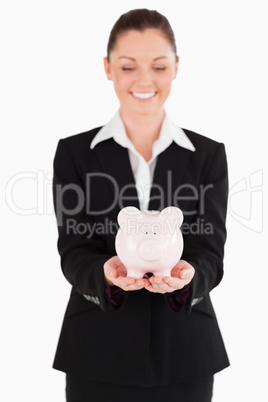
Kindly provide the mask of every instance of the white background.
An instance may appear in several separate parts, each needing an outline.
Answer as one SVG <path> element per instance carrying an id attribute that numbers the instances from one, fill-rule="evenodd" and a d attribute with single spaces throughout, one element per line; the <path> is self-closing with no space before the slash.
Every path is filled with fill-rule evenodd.
<path id="1" fill-rule="evenodd" d="M 51 178 L 53 157 L 59 139 L 106 123 L 119 107 L 112 84 L 106 80 L 102 62 L 110 29 L 120 14 L 134 8 L 145 7 L 158 10 L 167 16 L 175 31 L 180 57 L 179 73 L 166 108 L 173 120 L 179 125 L 225 143 L 228 157 L 230 184 L 230 200 L 227 223 L 228 239 L 226 246 L 225 277 L 220 286 L 211 293 L 232 366 L 215 377 L 214 401 L 267 401 L 267 295 L 267 240 L 267 226 L 264 222 L 265 185 L 267 166 L 265 139 L 267 135 L 267 76 L 268 66 L 266 1 L 241 0 L 141 1 L 99 1 L 94 2 L 78 0 L 14 1 L 1 2 L 0 17 L 1 61 L 0 89 L 1 105 L 1 224 L 2 233 L 1 272 L 1 380 L 0 399 L 5 402 L 23 400 L 30 402 L 64 401 L 65 376 L 51 368 L 64 313 L 70 290 L 70 286 L 62 275 L 56 248 L 57 234 L 51 199 Z"/>

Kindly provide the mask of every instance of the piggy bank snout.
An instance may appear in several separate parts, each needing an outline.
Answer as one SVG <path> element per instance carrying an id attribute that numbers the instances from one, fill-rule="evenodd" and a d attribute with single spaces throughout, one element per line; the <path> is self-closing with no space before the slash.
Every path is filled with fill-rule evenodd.
<path id="1" fill-rule="evenodd" d="M 138 249 L 139 254 L 142 259 L 148 261 L 153 261 L 157 260 L 161 258 L 163 254 L 163 247 L 160 243 L 155 241 L 156 240 L 149 240 L 149 239 L 141 243 Z"/>

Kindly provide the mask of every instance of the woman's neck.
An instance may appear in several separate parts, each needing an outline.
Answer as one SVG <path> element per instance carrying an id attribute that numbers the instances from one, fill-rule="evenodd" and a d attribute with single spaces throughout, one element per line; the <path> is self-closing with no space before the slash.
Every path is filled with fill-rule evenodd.
<path id="1" fill-rule="evenodd" d="M 120 113 L 122 119 L 128 136 L 137 151 L 143 156 L 146 161 L 150 161 L 152 154 L 152 148 L 153 144 L 158 138 L 160 133 L 161 127 L 165 114 L 164 109 L 153 115 L 142 115 L 129 113 L 121 108 Z"/>

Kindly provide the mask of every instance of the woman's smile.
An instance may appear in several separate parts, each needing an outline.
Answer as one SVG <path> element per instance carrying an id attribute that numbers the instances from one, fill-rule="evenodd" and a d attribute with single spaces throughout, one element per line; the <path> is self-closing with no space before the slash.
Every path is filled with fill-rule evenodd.
<path id="1" fill-rule="evenodd" d="M 146 102 L 151 100 L 157 95 L 157 91 L 149 92 L 136 92 L 132 91 L 134 92 L 130 92 L 133 97 L 139 101 Z"/>

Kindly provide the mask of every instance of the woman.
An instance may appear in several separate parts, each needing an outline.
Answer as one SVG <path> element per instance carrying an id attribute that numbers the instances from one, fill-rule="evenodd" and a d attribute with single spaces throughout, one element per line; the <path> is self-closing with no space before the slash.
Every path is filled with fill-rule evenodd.
<path id="1" fill-rule="evenodd" d="M 91 401 L 149 401 L 176 401 L 203 402 L 212 401 L 213 374 L 229 366 L 228 359 L 209 295 L 210 291 L 221 282 L 223 274 L 223 250 L 226 237 L 225 223 L 228 181 L 224 145 L 175 125 L 165 113 L 164 104 L 171 90 L 172 81 L 176 78 L 179 63 L 174 35 L 167 19 L 156 11 L 137 9 L 122 15 L 112 29 L 104 62 L 107 79 L 112 80 L 120 103 L 120 109 L 111 121 L 101 128 L 60 140 L 54 162 L 54 198 L 59 230 L 58 246 L 63 273 L 73 286 L 65 316 L 53 368 L 67 372 L 66 396 L 68 402 Z M 183 257 L 171 271 L 171 276 L 162 278 L 146 275 L 138 280 L 127 276 L 126 270 L 115 253 L 116 220 L 120 209 L 130 205 L 141 209 L 160 210 L 170 205 L 178 206 L 184 213 L 183 233 L 184 237 Z"/>

